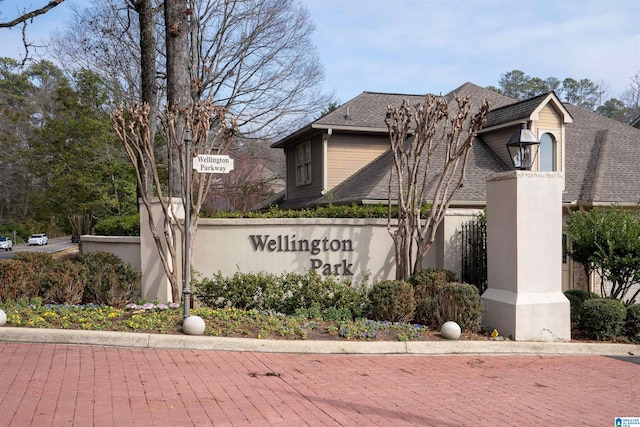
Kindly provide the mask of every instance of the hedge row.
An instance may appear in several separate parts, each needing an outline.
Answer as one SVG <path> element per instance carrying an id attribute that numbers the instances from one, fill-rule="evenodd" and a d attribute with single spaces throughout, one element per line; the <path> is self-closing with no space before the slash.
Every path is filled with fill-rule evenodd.
<path id="1" fill-rule="evenodd" d="M 563 293 L 570 300 L 571 321 L 575 323 L 580 331 L 584 332 L 588 337 L 600 340 L 611 340 L 621 337 L 625 337 L 632 341 L 640 341 L 640 304 L 634 304 L 627 307 L 619 299 L 601 298 L 596 294 L 583 290 L 568 290 Z"/>
<path id="2" fill-rule="evenodd" d="M 369 287 L 341 281 L 331 276 L 324 278 L 312 271 L 305 274 L 291 273 L 277 275 L 265 273 L 237 273 L 230 277 L 218 273 L 212 277 L 194 281 L 193 286 L 195 295 L 202 304 L 212 308 L 232 307 L 242 309 L 252 309 L 289 315 L 315 313 L 333 318 L 337 315 L 343 318 L 367 317 L 373 320 L 396 322 L 416 322 L 436 329 L 449 320 L 456 321 L 463 330 L 475 332 L 480 328 L 481 313 L 480 298 L 476 286 L 456 282 L 455 274 L 445 270 L 429 269 L 421 272 L 408 282 L 388 280 L 378 282 Z"/>
<path id="3" fill-rule="evenodd" d="M 97 252 L 84 255 L 65 258 L 54 258 L 50 253 L 17 252 L 12 260 L 0 260 L 0 302 L 25 298 L 41 298 L 45 304 L 67 304 L 71 305 L 83 303 L 105 304 L 115 307 L 122 307 L 128 303 L 137 300 L 140 294 L 140 274 L 113 254 Z"/>

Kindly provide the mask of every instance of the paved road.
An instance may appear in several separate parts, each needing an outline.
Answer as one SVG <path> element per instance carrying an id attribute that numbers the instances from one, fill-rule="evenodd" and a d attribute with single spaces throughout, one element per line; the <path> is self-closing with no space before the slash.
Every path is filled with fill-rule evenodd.
<path id="1" fill-rule="evenodd" d="M 622 358 L 598 356 L 480 356 L 334 355 L 185 350 L 14 343 L 0 342 L 0 426 L 115 426 L 126 425 L 159 426 L 255 425 L 314 426 L 352 425 L 489 426 L 544 426 L 559 425 L 614 426 L 615 416 L 640 417 L 640 366 Z"/>
<path id="2" fill-rule="evenodd" d="M 31 246 L 24 244 L 14 245 L 12 251 L 8 251 L 0 250 L 0 259 L 8 259 L 13 258 L 13 255 L 17 252 L 27 251 L 36 252 L 47 252 L 52 253 L 61 251 L 78 245 L 73 243 L 72 244 L 70 236 L 63 236 L 65 237 L 54 238 L 50 239 L 48 245 L 38 246 Z"/>

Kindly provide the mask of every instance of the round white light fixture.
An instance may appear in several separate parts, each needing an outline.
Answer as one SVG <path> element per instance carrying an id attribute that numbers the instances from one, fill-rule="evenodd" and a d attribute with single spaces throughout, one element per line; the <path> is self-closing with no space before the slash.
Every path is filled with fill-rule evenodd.
<path id="1" fill-rule="evenodd" d="M 183 320 L 182 329 L 185 334 L 190 335 L 202 335 L 205 330 L 205 322 L 201 317 L 197 316 L 189 316 Z"/>
<path id="2" fill-rule="evenodd" d="M 451 321 L 447 321 L 442 325 L 441 330 L 441 334 L 444 338 L 452 340 L 458 340 L 461 335 L 461 329 L 459 325 L 455 322 Z"/>

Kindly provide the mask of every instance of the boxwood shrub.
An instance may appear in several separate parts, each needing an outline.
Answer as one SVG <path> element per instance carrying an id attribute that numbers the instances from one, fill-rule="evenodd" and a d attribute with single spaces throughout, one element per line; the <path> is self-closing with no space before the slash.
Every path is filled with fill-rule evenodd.
<path id="1" fill-rule="evenodd" d="M 590 298 L 599 298 L 599 295 L 589 291 L 581 289 L 572 289 L 564 292 L 564 294 L 570 302 L 570 312 L 571 322 L 579 322 L 582 309 L 582 305 L 584 301 Z"/>
<path id="2" fill-rule="evenodd" d="M 369 294 L 369 316 L 372 320 L 396 322 L 408 322 L 413 319 L 415 310 L 415 302 L 413 286 L 407 282 L 396 280 L 384 280 L 374 284 Z"/>
<path id="3" fill-rule="evenodd" d="M 626 336 L 630 338 L 633 341 L 640 341 L 640 304 L 634 304 L 627 307 L 627 312 L 626 314 L 624 331 Z"/>
<path id="4" fill-rule="evenodd" d="M 599 340 L 612 340 L 622 334 L 627 311 L 623 303 L 619 300 L 606 298 L 595 298 L 585 300 L 582 306 L 579 324 L 581 330 L 590 336 Z"/>

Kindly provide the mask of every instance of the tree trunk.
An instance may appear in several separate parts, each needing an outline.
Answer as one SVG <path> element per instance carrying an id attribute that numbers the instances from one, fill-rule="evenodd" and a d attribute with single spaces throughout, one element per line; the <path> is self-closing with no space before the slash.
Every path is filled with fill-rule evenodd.
<path id="1" fill-rule="evenodd" d="M 167 141 L 171 151 L 168 168 L 169 182 L 169 198 L 181 194 L 180 157 L 178 148 L 182 143 L 185 126 L 185 115 L 191 103 L 190 88 L 189 25 L 189 14 L 186 0 L 164 0 L 164 10 L 166 30 L 166 58 L 167 80 L 167 104 L 169 112 L 175 114 L 176 133 L 174 141 Z"/>
<path id="2" fill-rule="evenodd" d="M 167 137 L 173 139 L 166 142 L 169 150 L 167 170 L 168 174 L 169 198 L 182 194 L 182 185 L 180 148 L 183 143 L 186 119 L 186 115 L 191 103 L 190 89 L 189 56 L 189 16 L 187 0 L 164 0 L 164 12 L 166 36 L 167 101 L 168 113 L 174 115 L 175 132 L 166 132 Z M 172 282 L 172 296 L 175 302 L 179 300 L 176 280 L 175 287 Z"/>
<path id="3" fill-rule="evenodd" d="M 138 14 L 140 30 L 141 68 L 141 103 L 149 105 L 149 132 L 151 141 L 155 140 L 157 126 L 158 104 L 158 88 L 156 78 L 156 52 L 155 21 L 152 0 L 139 0 L 134 3 L 134 7 Z M 146 192 L 147 196 L 152 196 L 152 186 L 147 186 L 147 188 L 138 188 L 139 192 Z M 151 177 L 147 176 L 143 182 L 149 182 Z M 149 166 L 145 169 L 149 170 Z"/>

